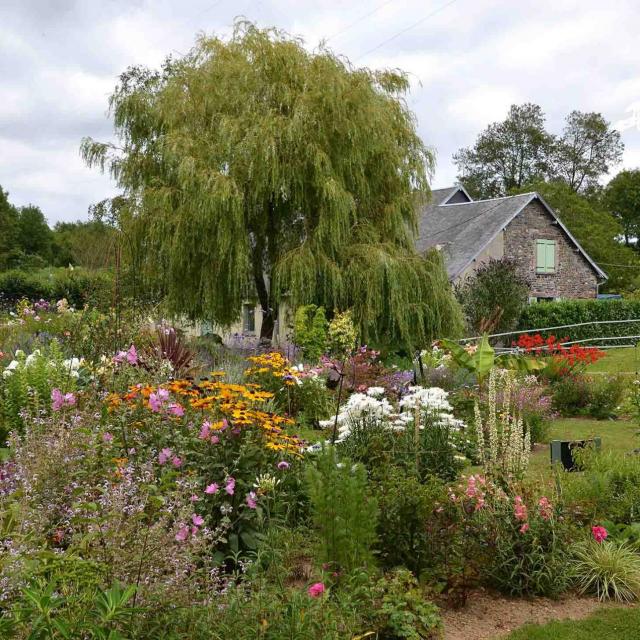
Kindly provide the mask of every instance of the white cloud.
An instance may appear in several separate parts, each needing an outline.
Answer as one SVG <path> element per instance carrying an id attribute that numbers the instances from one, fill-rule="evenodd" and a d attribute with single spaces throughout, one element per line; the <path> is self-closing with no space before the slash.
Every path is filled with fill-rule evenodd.
<path id="1" fill-rule="evenodd" d="M 79 141 L 85 134 L 102 140 L 112 138 L 112 125 L 106 117 L 107 99 L 122 71 L 134 64 L 158 65 L 167 54 L 185 53 L 192 45 L 197 31 L 229 33 L 234 15 L 242 14 L 262 25 L 276 24 L 293 34 L 302 35 L 311 49 L 330 35 L 329 46 L 362 66 L 404 68 L 411 76 L 409 104 L 416 114 L 421 136 L 438 151 L 437 187 L 455 179 L 451 156 L 459 147 L 470 145 L 486 125 L 502 118 L 512 102 L 538 102 L 547 114 L 550 129 L 558 131 L 565 115 L 573 109 L 601 111 L 607 119 L 624 124 L 632 114 L 626 110 L 640 100 L 640 59 L 636 51 L 640 19 L 636 0 L 615 0 L 604 6 L 600 0 L 522 0 L 516 4 L 498 0 L 460 0 L 444 7 L 444 0 L 365 0 L 360 3 L 337 0 L 115 0 L 108 2 L 68 0 L 6 0 L 0 3 L 0 182 L 17 204 L 38 203 L 51 221 L 85 217 L 88 205 L 113 194 L 116 189 L 108 178 L 84 166 L 78 154 Z M 640 166 L 640 130 L 626 127 L 624 167 Z"/>

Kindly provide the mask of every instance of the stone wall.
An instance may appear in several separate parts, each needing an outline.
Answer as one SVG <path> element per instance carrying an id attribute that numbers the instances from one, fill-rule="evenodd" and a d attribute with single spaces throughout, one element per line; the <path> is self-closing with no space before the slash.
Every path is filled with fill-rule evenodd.
<path id="1" fill-rule="evenodd" d="M 554 219 L 538 200 L 534 200 L 508 225 L 504 232 L 504 255 L 517 261 L 520 271 L 531 282 L 531 297 L 566 298 L 595 298 L 597 294 L 598 277 L 593 268 L 567 237 L 559 225 L 554 224 Z M 555 273 L 543 274 L 536 273 L 536 243 L 538 239 L 556 240 L 556 266 Z"/>

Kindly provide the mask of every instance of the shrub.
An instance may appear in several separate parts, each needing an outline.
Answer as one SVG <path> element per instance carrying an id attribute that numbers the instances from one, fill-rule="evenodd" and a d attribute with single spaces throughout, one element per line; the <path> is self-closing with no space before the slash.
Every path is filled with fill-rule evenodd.
<path id="1" fill-rule="evenodd" d="M 347 573 L 373 563 L 372 546 L 375 540 L 375 534 L 378 511 L 375 500 L 368 495 L 366 469 L 360 464 L 353 465 L 348 459 L 339 462 L 334 447 L 328 447 L 317 455 L 316 464 L 307 468 L 307 480 L 313 518 L 322 541 L 321 553 L 324 561 Z"/>
<path id="2" fill-rule="evenodd" d="M 640 300 L 571 300 L 528 305 L 524 309 L 520 317 L 518 329 L 525 330 L 539 330 L 546 327 L 556 327 L 565 325 L 614 320 L 634 320 L 640 318 Z M 569 330 L 573 340 L 592 339 L 597 342 L 597 338 L 630 335 L 640 335 L 640 322 L 631 322 L 620 324 L 590 324 L 582 326 L 573 327 Z M 608 345 L 629 343 L 627 338 L 616 341 L 607 341 Z M 544 337 L 548 336 L 550 332 L 541 332 Z"/>
<path id="3" fill-rule="evenodd" d="M 336 315 L 331 321 L 328 328 L 328 345 L 331 355 L 339 359 L 343 359 L 352 353 L 356 346 L 357 333 L 352 316 L 351 311 L 346 311 Z"/>
<path id="4" fill-rule="evenodd" d="M 572 565 L 578 587 L 582 593 L 595 593 L 600 600 L 612 599 L 622 602 L 629 602 L 637 599 L 640 594 L 640 555 L 625 544 L 621 544 L 611 541 L 597 542 L 593 539 L 575 546 L 573 551 L 574 557 Z"/>
<path id="5" fill-rule="evenodd" d="M 507 258 L 491 259 L 480 266 L 457 287 L 455 292 L 466 316 L 469 329 L 476 334 L 488 330 L 487 322 L 491 322 L 490 332 L 505 332 L 514 328 L 528 299 L 529 281 L 519 273 L 517 262 Z"/>
<path id="6" fill-rule="evenodd" d="M 324 308 L 313 305 L 300 306 L 296 311 L 294 319 L 294 329 L 293 340 L 296 345 L 301 348 L 305 359 L 312 362 L 317 362 L 327 349 L 327 322 Z"/>
<path id="7" fill-rule="evenodd" d="M 616 411 L 623 399 L 627 384 L 624 376 L 609 376 L 605 375 L 591 376 L 585 376 L 578 373 L 563 377 L 553 384 L 553 408 L 563 416 L 570 416 L 582 414 L 591 416 L 597 419 L 606 419 L 616 415 Z"/>

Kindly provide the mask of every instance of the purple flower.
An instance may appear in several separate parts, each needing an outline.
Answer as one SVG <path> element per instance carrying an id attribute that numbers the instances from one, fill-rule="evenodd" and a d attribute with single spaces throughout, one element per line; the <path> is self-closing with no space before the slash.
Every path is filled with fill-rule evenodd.
<path id="1" fill-rule="evenodd" d="M 210 430 L 211 423 L 209 421 L 205 421 L 202 425 L 199 435 L 199 438 L 204 440 L 208 438 Z"/>
<path id="2" fill-rule="evenodd" d="M 76 396 L 72 393 L 62 394 L 59 388 L 54 388 L 51 393 L 52 407 L 52 411 L 57 412 L 65 406 L 72 406 L 76 404 Z"/>
<path id="3" fill-rule="evenodd" d="M 232 477 L 228 477 L 226 481 L 226 483 L 225 490 L 227 494 L 232 495 L 234 494 L 236 480 Z"/>
<path id="4" fill-rule="evenodd" d="M 290 464 L 286 461 L 282 460 L 277 464 L 277 468 L 280 470 L 285 470 L 290 468 Z"/>
<path id="5" fill-rule="evenodd" d="M 149 407 L 153 413 L 158 413 L 161 409 L 162 404 L 158 394 L 152 392 L 149 397 Z"/>
<path id="6" fill-rule="evenodd" d="M 163 388 L 159 388 L 157 392 L 157 395 L 160 400 L 164 402 L 168 400 L 169 398 L 169 392 L 167 389 Z"/>
<path id="7" fill-rule="evenodd" d="M 246 496 L 246 500 L 247 506 L 251 509 L 256 509 L 257 505 L 257 497 L 256 493 L 252 491 Z"/>
<path id="8" fill-rule="evenodd" d="M 114 439 L 112 434 L 108 432 L 105 432 L 102 437 L 104 443 L 111 443 L 113 440 Z"/>
<path id="9" fill-rule="evenodd" d="M 197 514 L 193 514 L 192 519 L 193 524 L 197 527 L 201 526 L 205 523 L 203 517 Z"/>
<path id="10" fill-rule="evenodd" d="M 158 460 L 160 465 L 164 465 L 172 456 L 172 450 L 169 448 L 163 448 L 159 454 L 158 456 Z"/>
<path id="11" fill-rule="evenodd" d="M 216 483 L 212 483 L 205 488 L 204 492 L 207 494 L 213 494 L 217 493 L 219 489 L 219 485 Z"/>

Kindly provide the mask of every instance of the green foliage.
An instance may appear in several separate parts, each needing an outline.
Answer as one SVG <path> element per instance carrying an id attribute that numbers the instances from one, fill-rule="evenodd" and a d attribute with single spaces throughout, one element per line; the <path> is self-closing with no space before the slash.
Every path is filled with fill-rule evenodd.
<path id="1" fill-rule="evenodd" d="M 328 329 L 328 344 L 330 353 L 337 358 L 345 358 L 353 352 L 357 345 L 357 332 L 353 322 L 352 314 L 350 310 L 337 314 L 330 323 Z"/>
<path id="2" fill-rule="evenodd" d="M 96 220 L 88 221 L 66 222 L 58 222 L 54 229 L 54 240 L 56 244 L 56 264 L 63 266 L 70 264 L 89 269 L 101 269 L 115 266 L 116 249 L 118 245 L 117 230 L 113 227 Z"/>
<path id="3" fill-rule="evenodd" d="M 573 553 L 574 557 L 572 565 L 578 587 L 582 593 L 595 593 L 601 601 L 611 599 L 621 602 L 630 602 L 637 599 L 640 594 L 640 555 L 624 543 L 620 544 L 612 541 L 605 541 L 598 543 L 593 539 L 575 546 Z"/>
<path id="4" fill-rule="evenodd" d="M 231 38 L 201 37 L 192 51 L 182 58 L 167 60 L 161 71 L 133 68 L 124 73 L 111 101 L 118 146 L 85 140 L 81 150 L 88 164 L 109 169 L 128 199 L 133 245 L 144 239 L 144 249 L 138 253 L 142 274 L 162 284 L 171 311 L 228 325 L 237 319 L 248 289 L 253 290 L 265 312 L 262 334 L 270 339 L 280 300 L 286 292 L 292 307 L 313 303 L 329 308 L 353 308 L 355 321 L 365 334 L 390 334 L 409 343 L 455 330 L 458 313 L 441 260 L 415 254 L 414 241 L 418 200 L 428 192 L 427 179 L 435 160 L 417 134 L 414 119 L 402 97 L 409 86 L 407 75 L 394 71 L 377 72 L 353 67 L 326 48 L 311 54 L 299 41 L 276 29 L 262 30 L 247 22 L 237 22 Z"/>
<path id="5" fill-rule="evenodd" d="M 621 171 L 610 181 L 605 190 L 604 201 L 622 227 L 626 245 L 630 244 L 633 237 L 637 238 L 640 233 L 640 169 Z"/>
<path id="6" fill-rule="evenodd" d="M 461 304 L 466 317 L 469 330 L 476 334 L 482 331 L 484 322 L 492 318 L 499 318 L 498 322 L 492 326 L 492 332 L 505 332 L 514 328 L 528 300 L 529 288 L 529 282 L 519 274 L 515 261 L 504 258 L 499 260 L 492 259 L 479 267 L 461 283 L 456 286 L 456 295 Z"/>
<path id="7" fill-rule="evenodd" d="M 301 348 L 305 359 L 313 363 L 317 362 L 326 351 L 327 347 L 327 322 L 324 308 L 313 305 L 305 305 L 297 308 L 294 319 L 294 329 L 293 340 L 296 345 Z"/>
<path id="8" fill-rule="evenodd" d="M 604 374 L 589 376 L 578 374 L 572 374 L 561 378 L 552 385 L 554 409 L 563 416 L 588 415 L 597 419 L 603 419 L 615 417 L 619 411 L 627 386 L 627 382 L 624 376 L 611 376 Z"/>
<path id="9" fill-rule="evenodd" d="M 327 447 L 317 455 L 316 464 L 307 468 L 307 480 L 313 518 L 322 540 L 322 556 L 325 562 L 332 563 L 342 571 L 349 572 L 372 564 L 372 546 L 375 541 L 375 533 L 378 511 L 375 501 L 367 493 L 367 470 L 360 464 L 352 465 L 348 459 L 339 462 L 334 447 Z"/>
<path id="10" fill-rule="evenodd" d="M 640 317 L 640 300 L 625 300 L 621 299 L 605 300 L 589 299 L 591 300 L 571 300 L 529 305 L 524 310 L 521 316 L 518 328 L 533 333 L 540 333 L 545 337 L 552 334 L 558 336 L 570 335 L 572 340 L 593 339 L 597 345 L 597 338 L 633 335 L 640 335 L 640 322 L 578 326 L 567 329 L 557 329 L 545 332 L 538 330 L 542 328 L 599 321 L 634 320 Z M 630 339 L 624 338 L 618 341 L 609 339 L 606 344 L 627 344 Z"/>
<path id="11" fill-rule="evenodd" d="M 81 308 L 86 304 L 96 305 L 102 308 L 108 308 L 113 302 L 113 275 L 107 271 L 90 271 L 82 269 L 61 269 L 44 269 L 30 272 L 18 270 L 0 272 L 0 297 L 7 302 L 14 303 L 24 298 L 31 300 L 43 299 L 48 301 L 66 298 L 69 304 L 77 308 Z"/>
<path id="12" fill-rule="evenodd" d="M 384 567 L 389 568 L 400 566 L 405 566 L 418 576 L 426 569 L 432 567 L 438 560 L 437 556 L 438 538 L 431 526 L 435 519 L 434 515 L 440 503 L 446 502 L 447 496 L 443 484 L 439 480 L 432 478 L 423 484 L 414 475 L 399 467 L 387 466 L 376 471 L 377 478 L 372 489 L 378 503 L 380 512 L 377 530 L 377 556 Z"/>

